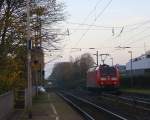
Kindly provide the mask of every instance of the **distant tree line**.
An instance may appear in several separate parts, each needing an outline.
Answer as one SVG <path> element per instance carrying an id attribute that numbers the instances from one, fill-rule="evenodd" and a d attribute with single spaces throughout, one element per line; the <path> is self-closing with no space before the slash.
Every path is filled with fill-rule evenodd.
<path id="1" fill-rule="evenodd" d="M 94 61 L 90 54 L 88 53 L 84 53 L 86 54 L 80 55 L 82 56 L 75 59 L 76 60 L 72 60 L 69 62 L 62 62 L 55 64 L 54 68 L 53 69 L 52 73 L 49 77 L 48 79 L 53 82 L 53 84 L 57 86 L 57 87 L 66 88 L 75 88 L 80 86 L 84 87 L 86 83 L 86 78 L 87 70 L 92 67 L 94 66 Z"/>

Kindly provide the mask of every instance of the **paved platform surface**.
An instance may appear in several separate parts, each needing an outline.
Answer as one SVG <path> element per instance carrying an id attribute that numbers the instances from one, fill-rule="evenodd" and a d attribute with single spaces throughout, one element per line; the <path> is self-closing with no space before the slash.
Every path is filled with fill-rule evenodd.
<path id="1" fill-rule="evenodd" d="M 29 119 L 27 113 L 23 111 L 17 110 L 9 120 L 83 120 L 83 118 L 72 108 L 63 100 L 53 92 L 48 92 L 50 93 L 40 95 L 33 100 L 33 105 L 32 112 L 33 116 L 32 119 Z"/>

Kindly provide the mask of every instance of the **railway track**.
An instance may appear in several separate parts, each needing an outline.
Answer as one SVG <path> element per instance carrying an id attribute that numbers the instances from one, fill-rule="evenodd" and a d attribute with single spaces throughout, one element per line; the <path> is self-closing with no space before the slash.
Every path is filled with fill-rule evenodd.
<path id="1" fill-rule="evenodd" d="M 132 96 L 128 95 L 130 96 L 126 95 L 119 95 L 119 96 L 112 94 L 104 93 L 101 95 L 108 98 L 106 99 L 117 99 L 121 101 L 125 104 L 127 104 L 131 106 L 135 106 L 137 108 L 145 110 L 150 111 L 150 99 L 141 98 L 141 97 Z"/>
<path id="2" fill-rule="evenodd" d="M 139 101 L 145 102 L 148 103 L 146 102 L 150 103 L 150 95 L 146 95 L 138 94 L 131 93 L 133 94 L 129 93 L 126 93 L 122 92 L 123 94 L 123 96 L 127 96 L 129 98 L 133 98 L 138 100 Z"/>
<path id="3" fill-rule="evenodd" d="M 105 108 L 103 108 L 103 107 L 96 104 L 85 99 L 74 95 L 69 93 L 64 92 L 58 93 L 56 93 L 60 96 L 65 100 L 79 111 L 81 112 L 85 119 L 90 120 L 128 120 L 129 118 L 119 115 Z"/>
<path id="4" fill-rule="evenodd" d="M 129 101 L 120 100 L 116 95 L 114 98 L 113 98 L 109 96 L 109 97 L 104 96 L 101 94 L 96 93 L 94 92 L 82 90 L 71 90 L 73 91 L 68 91 L 70 92 L 74 95 L 80 97 L 78 98 L 86 99 L 86 100 L 91 102 L 92 103 L 102 107 L 105 109 L 110 110 L 108 111 L 113 111 L 113 113 L 117 114 L 124 117 L 125 118 L 131 120 L 150 120 L 149 115 L 150 117 L 150 112 L 148 108 L 143 106 L 144 105 L 139 105 L 140 107 L 137 106 L 137 102 L 136 104 L 132 102 L 131 104 Z M 106 118 L 105 120 L 107 120 Z"/>

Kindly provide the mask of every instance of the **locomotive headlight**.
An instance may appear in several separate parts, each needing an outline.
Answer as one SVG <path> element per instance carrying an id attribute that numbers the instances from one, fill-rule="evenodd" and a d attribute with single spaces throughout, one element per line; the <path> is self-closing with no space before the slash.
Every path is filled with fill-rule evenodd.
<path id="1" fill-rule="evenodd" d="M 101 80 L 106 80 L 106 78 L 101 78 Z"/>
<path id="2" fill-rule="evenodd" d="M 116 77 L 112 77 L 111 80 L 117 80 L 117 78 Z"/>

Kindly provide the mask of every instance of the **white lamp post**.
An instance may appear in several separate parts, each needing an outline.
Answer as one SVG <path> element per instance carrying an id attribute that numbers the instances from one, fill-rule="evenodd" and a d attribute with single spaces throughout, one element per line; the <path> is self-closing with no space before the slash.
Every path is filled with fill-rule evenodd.
<path id="1" fill-rule="evenodd" d="M 130 52 L 130 60 L 131 58 L 130 65 L 130 71 L 131 83 L 131 87 L 133 87 L 133 64 L 132 60 L 133 62 L 132 57 L 132 51 L 128 51 L 129 54 Z"/>

